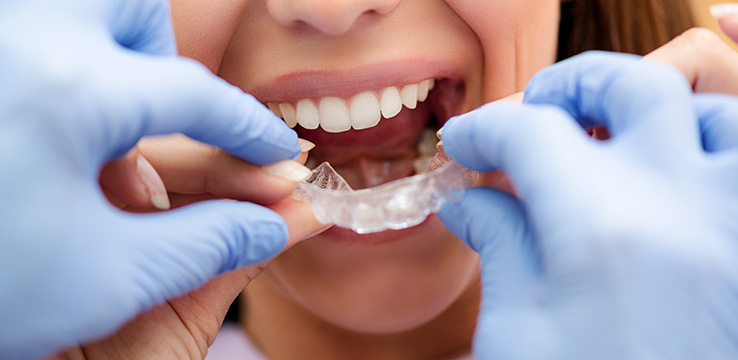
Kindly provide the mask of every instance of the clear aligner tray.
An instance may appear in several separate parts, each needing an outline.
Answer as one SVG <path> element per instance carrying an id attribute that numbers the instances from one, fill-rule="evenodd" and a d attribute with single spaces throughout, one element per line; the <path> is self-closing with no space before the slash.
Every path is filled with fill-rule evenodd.
<path id="1" fill-rule="evenodd" d="M 301 182 L 293 195 L 296 199 L 309 203 L 318 221 L 324 224 L 334 224 L 340 227 L 349 228 L 360 234 L 372 233 L 392 229 L 396 230 L 408 228 L 422 223 L 430 214 L 438 211 L 445 203 L 461 200 L 466 187 L 475 180 L 476 174 L 451 161 L 446 155 L 438 153 L 433 159 L 428 172 L 390 182 L 369 189 L 353 190 L 343 178 L 326 162 L 317 167 L 309 178 Z"/>

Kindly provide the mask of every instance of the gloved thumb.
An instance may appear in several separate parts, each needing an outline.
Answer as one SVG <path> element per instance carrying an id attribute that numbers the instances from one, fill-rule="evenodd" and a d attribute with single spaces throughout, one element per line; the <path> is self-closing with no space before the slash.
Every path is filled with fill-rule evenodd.
<path id="1" fill-rule="evenodd" d="M 217 276 L 234 269 L 261 263 L 275 256 L 284 249 L 288 238 L 288 230 L 284 219 L 271 210 L 251 203 L 224 201 L 211 201 L 159 214 L 142 216 L 132 215 L 130 228 L 135 230 L 137 234 L 126 236 L 126 251 L 134 253 L 124 257 L 135 262 L 129 267 L 144 275 L 138 281 L 143 302 L 152 305 L 198 288 Z"/>
<path id="2" fill-rule="evenodd" d="M 520 200 L 509 194 L 492 188 L 472 188 L 467 190 L 462 202 L 448 204 L 438 213 L 439 217 L 451 232 L 480 254 L 483 290 L 482 303 L 474 343 L 474 352 L 478 355 L 500 354 L 500 358 L 507 358 L 506 349 L 512 347 L 519 349 L 517 341 L 507 341 L 500 343 L 497 339 L 510 339 L 510 332 L 519 330 L 510 324 L 518 325 L 515 316 L 519 321 L 521 314 L 515 310 L 530 302 L 530 292 L 535 289 L 534 285 L 538 272 L 538 252 L 532 240 L 531 230 L 528 226 Z M 528 338 L 520 335 L 521 342 Z"/>
<path id="3" fill-rule="evenodd" d="M 537 249 L 532 241 L 531 230 L 528 225 L 520 200 L 510 194 L 492 188 L 469 188 L 461 202 L 446 204 L 438 214 L 439 218 L 452 233 L 480 254 L 485 302 L 500 300 L 499 294 L 509 299 L 515 288 L 525 287 L 534 280 L 539 262 Z"/>

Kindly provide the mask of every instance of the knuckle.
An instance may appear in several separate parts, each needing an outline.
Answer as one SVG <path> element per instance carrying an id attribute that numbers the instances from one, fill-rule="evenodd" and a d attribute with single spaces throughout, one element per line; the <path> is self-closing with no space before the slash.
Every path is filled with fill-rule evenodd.
<path id="1" fill-rule="evenodd" d="M 732 51 L 725 42 L 721 39 L 719 35 L 710 29 L 702 28 L 691 28 L 674 39 L 674 45 L 684 48 L 689 56 L 696 56 L 703 59 L 711 59 L 728 51 L 732 52 Z"/>
<path id="2" fill-rule="evenodd" d="M 722 39 L 713 31 L 706 28 L 697 27 L 695 28 L 691 28 L 680 35 L 674 40 L 681 42 L 690 46 L 697 50 L 708 50 L 714 47 L 715 45 L 723 43 Z"/>

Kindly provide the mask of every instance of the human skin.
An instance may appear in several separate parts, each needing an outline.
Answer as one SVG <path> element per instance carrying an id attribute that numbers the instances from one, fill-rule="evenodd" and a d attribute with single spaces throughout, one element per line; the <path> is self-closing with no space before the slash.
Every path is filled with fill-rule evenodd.
<path id="1" fill-rule="evenodd" d="M 233 294 L 248 283 L 248 279 L 241 270 L 215 280 L 206 287 L 181 299 L 174 300 L 176 313 L 166 304 L 141 316 L 112 337 L 99 343 L 85 345 L 86 358 L 180 358 L 188 354 L 194 358 L 205 351 L 215 334 Z M 733 74 L 734 62 L 729 62 L 736 54 L 713 34 L 705 30 L 697 29 L 686 33 L 650 56 L 651 59 L 675 65 L 683 71 L 697 91 L 733 92 L 732 86 L 725 88 L 721 86 L 738 82 L 712 81 Z M 198 152 L 199 147 L 191 143 L 184 144 L 189 160 L 207 164 L 199 172 L 192 168 L 192 181 L 184 184 L 172 176 L 180 176 L 172 159 L 181 158 L 183 144 L 167 142 L 160 148 L 155 141 L 142 145 L 147 157 L 156 153 L 157 158 L 149 158 L 171 192 L 176 184 L 180 192 L 193 194 L 208 193 L 195 199 L 215 197 L 213 193 L 228 193 L 231 197 L 248 201 L 231 182 L 222 184 L 208 181 L 208 176 L 227 168 L 223 174 L 240 177 L 251 173 L 251 168 L 241 169 L 234 163 L 234 159 L 224 154 L 216 155 L 212 149 Z M 383 340 L 386 352 L 401 349 L 410 355 L 404 357 L 423 358 L 419 348 L 435 345 L 440 331 L 445 339 L 456 333 L 461 339 L 470 331 L 468 322 L 456 322 L 451 310 L 421 326 L 422 331 L 376 337 L 343 332 L 341 340 L 361 337 L 372 343 Z M 271 331 L 278 332 L 274 339 L 287 339 L 294 343 L 307 337 L 310 333 L 301 332 L 302 328 L 291 330 L 294 322 L 285 327 L 284 318 L 273 318 L 274 322 L 258 324 L 260 333 Z M 216 12 L 202 11 L 184 24 L 216 27 Z M 189 44 L 182 35 L 208 40 L 207 31 L 202 34 L 182 32 L 182 23 L 178 23 L 180 46 Z M 466 308 L 470 314 L 476 314 L 477 309 L 465 305 L 462 300 L 475 297 L 465 294 L 449 308 Z M 311 314 L 293 306 L 287 315 L 311 318 Z M 445 349 L 462 346 L 464 341 L 453 339 L 448 343 L 442 342 Z M 470 1 L 469 9 L 477 8 L 486 11 L 481 7 L 493 5 L 481 2 L 477 5 Z M 323 346 L 338 347 L 339 343 L 326 341 Z M 209 9 L 203 5 L 191 2 L 192 7 Z M 414 339 L 419 339 L 422 346 L 410 343 Z M 451 2 L 460 14 L 464 9 Z M 494 100 L 497 96 L 486 95 L 485 100 Z M 192 41 L 190 50 L 199 49 Z M 684 63 L 685 55 L 694 62 Z M 204 58 L 213 55 L 202 50 Z M 81 353 L 71 351 L 73 358 Z M 335 336 L 340 329 L 328 333 Z M 386 344 L 397 346 L 387 350 Z M 491 77 L 486 75 L 485 84 L 489 82 Z M 256 289 L 257 284 L 252 284 L 251 289 Z M 438 324 L 446 326 L 441 331 Z M 234 13 L 234 19 L 242 15 Z M 229 10 L 244 10 L 234 7 Z M 353 349 L 338 349 L 349 352 Z M 206 43 L 206 51 L 211 43 Z M 125 200 L 132 201 L 130 195 Z M 482 32 L 478 26 L 475 31 Z M 197 306 L 192 306 L 193 299 Z"/>
<path id="2" fill-rule="evenodd" d="M 210 70 L 264 102 L 295 102 L 303 98 L 334 96 L 346 99 L 360 92 L 416 82 L 428 78 L 450 77 L 465 84 L 463 97 L 451 116 L 522 90 L 533 73 L 554 62 L 559 4 L 555 1 L 438 1 L 432 0 L 300 1 L 214 1 L 172 0 L 172 11 L 180 53 L 204 63 Z M 407 231 L 364 237 L 334 229 L 299 244 L 274 260 L 268 269 L 247 288 L 248 311 L 243 321 L 252 336 L 268 355 L 278 358 L 300 357 L 308 347 L 313 352 L 341 358 L 364 350 L 385 358 L 414 356 L 435 357 L 468 351 L 478 303 L 478 263 L 476 254 L 448 233 L 434 216 L 420 227 Z M 362 154 L 338 158 L 328 149 L 318 155 L 332 162 L 355 163 Z M 394 148 L 369 144 L 361 150 L 394 157 Z M 301 136 L 316 141 L 318 152 L 324 135 L 298 131 Z M 327 329 L 324 336 L 309 336 L 318 328 Z M 460 336 L 447 336 L 450 327 Z M 399 152 L 412 145 L 396 145 Z M 283 346 L 287 338 L 292 346 Z M 415 132 L 409 127 L 400 131 Z"/>

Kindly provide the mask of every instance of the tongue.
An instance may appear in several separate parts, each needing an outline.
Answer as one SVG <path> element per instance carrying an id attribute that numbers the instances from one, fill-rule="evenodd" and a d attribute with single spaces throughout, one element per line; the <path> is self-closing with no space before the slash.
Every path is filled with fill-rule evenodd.
<path id="1" fill-rule="evenodd" d="M 363 130 L 352 130 L 342 133 L 327 133 L 320 129 L 315 130 L 297 129 L 299 136 L 316 144 L 310 155 L 310 162 L 316 165 L 328 161 L 353 189 L 360 189 L 374 186 L 411 175 L 414 171 L 413 164 L 418 155 L 417 148 L 420 137 L 432 118 L 429 104 L 420 102 L 415 110 L 405 108 L 396 116 L 390 119 L 382 119 L 378 125 L 372 128 Z"/>

